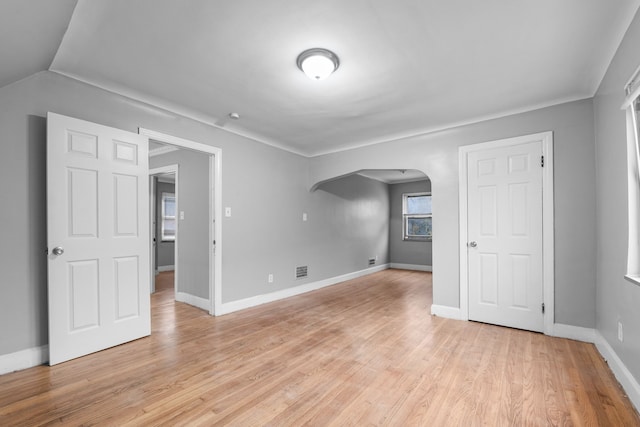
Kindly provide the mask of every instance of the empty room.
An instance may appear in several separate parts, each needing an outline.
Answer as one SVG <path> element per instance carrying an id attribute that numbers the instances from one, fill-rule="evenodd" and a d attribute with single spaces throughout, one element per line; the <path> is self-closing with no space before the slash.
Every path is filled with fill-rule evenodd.
<path id="1" fill-rule="evenodd" d="M 0 245 L 0 426 L 75 425 L 200 425 L 269 426 L 376 425 L 404 426 L 495 425 L 532 426 L 563 425 L 640 426 L 640 0 L 353 1 L 2 0 L 0 6 L 0 164 L 3 200 L 0 221 L 8 230 Z"/>

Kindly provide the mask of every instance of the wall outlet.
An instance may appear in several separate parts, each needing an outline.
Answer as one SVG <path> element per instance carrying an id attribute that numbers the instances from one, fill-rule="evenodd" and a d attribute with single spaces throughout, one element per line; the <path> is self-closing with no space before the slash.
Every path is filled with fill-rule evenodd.
<path id="1" fill-rule="evenodd" d="M 274 281 L 274 275 L 272 274 L 268 274 L 268 283 L 273 283 Z"/>
<path id="2" fill-rule="evenodd" d="M 225 217 L 231 217 L 231 207 L 225 207 Z"/>
<path id="3" fill-rule="evenodd" d="M 623 326 L 621 321 L 618 321 L 618 340 L 621 342 L 623 342 Z"/>
<path id="4" fill-rule="evenodd" d="M 179 214 L 180 220 L 184 220 L 185 219 L 185 215 L 184 211 L 180 211 L 180 216 Z"/>

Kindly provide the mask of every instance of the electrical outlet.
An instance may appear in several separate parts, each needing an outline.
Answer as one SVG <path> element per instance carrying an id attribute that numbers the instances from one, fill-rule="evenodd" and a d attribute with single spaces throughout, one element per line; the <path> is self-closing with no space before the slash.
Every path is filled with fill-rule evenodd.
<path id="1" fill-rule="evenodd" d="M 231 207 L 225 207 L 225 217 L 231 217 Z"/>
<path id="2" fill-rule="evenodd" d="M 272 274 L 268 274 L 268 283 L 273 283 L 274 281 L 274 275 Z"/>
<path id="3" fill-rule="evenodd" d="M 618 321 L 618 340 L 621 342 L 623 342 L 623 326 L 621 321 Z"/>

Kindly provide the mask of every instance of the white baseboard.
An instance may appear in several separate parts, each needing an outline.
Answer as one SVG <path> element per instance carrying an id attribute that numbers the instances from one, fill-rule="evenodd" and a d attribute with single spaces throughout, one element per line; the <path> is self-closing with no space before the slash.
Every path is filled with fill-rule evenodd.
<path id="1" fill-rule="evenodd" d="M 220 310 L 216 311 L 216 315 L 222 315 L 268 303 L 280 300 L 316 290 L 349 280 L 353 279 L 385 270 L 389 268 L 389 264 L 382 265 L 335 277 L 290 288 L 285 289 L 267 294 L 260 295 L 244 299 L 221 304 Z"/>
<path id="2" fill-rule="evenodd" d="M 209 299 L 198 297 L 187 293 L 181 292 L 176 292 L 175 297 L 176 301 L 185 303 L 207 311 L 208 313 L 210 308 L 210 303 Z"/>
<path id="3" fill-rule="evenodd" d="M 432 266 L 428 265 L 405 264 L 403 264 L 405 263 L 391 263 L 389 268 L 396 269 L 410 270 L 419 271 L 423 271 L 432 272 Z"/>
<path id="4" fill-rule="evenodd" d="M 605 360 L 632 403 L 639 412 L 640 410 L 640 385 L 608 342 L 601 334 L 598 330 L 562 324 L 554 324 L 553 332 L 553 336 L 593 343 L 601 355 Z"/>
<path id="5" fill-rule="evenodd" d="M 458 320 L 462 319 L 461 317 L 460 308 L 456 307 L 452 307 L 432 304 L 431 307 L 431 314 L 440 317 Z"/>
<path id="6" fill-rule="evenodd" d="M 166 265 L 164 266 L 157 266 L 156 269 L 159 272 L 173 271 L 175 270 L 174 265 Z"/>
<path id="7" fill-rule="evenodd" d="M 621 385 L 632 403 L 639 412 L 640 410 L 640 385 L 625 365 L 605 338 L 601 335 L 599 331 L 595 331 L 595 345 L 602 356 L 607 362 L 610 368 Z"/>
<path id="8" fill-rule="evenodd" d="M 550 335 L 557 337 L 592 343 L 595 343 L 596 339 L 596 330 L 591 328 L 587 328 L 563 324 L 555 323 L 553 326 L 553 330 Z"/>
<path id="9" fill-rule="evenodd" d="M 48 345 L 32 348 L 5 355 L 0 355 L 0 375 L 20 370 L 25 369 L 44 364 L 49 361 L 49 352 Z"/>

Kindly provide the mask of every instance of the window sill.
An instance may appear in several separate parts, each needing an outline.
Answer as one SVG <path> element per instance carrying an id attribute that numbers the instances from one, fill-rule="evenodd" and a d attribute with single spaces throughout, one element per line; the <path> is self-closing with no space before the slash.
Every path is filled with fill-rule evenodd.
<path id="1" fill-rule="evenodd" d="M 640 286 L 640 275 L 626 275 L 624 276 L 626 280 L 636 285 Z"/>

